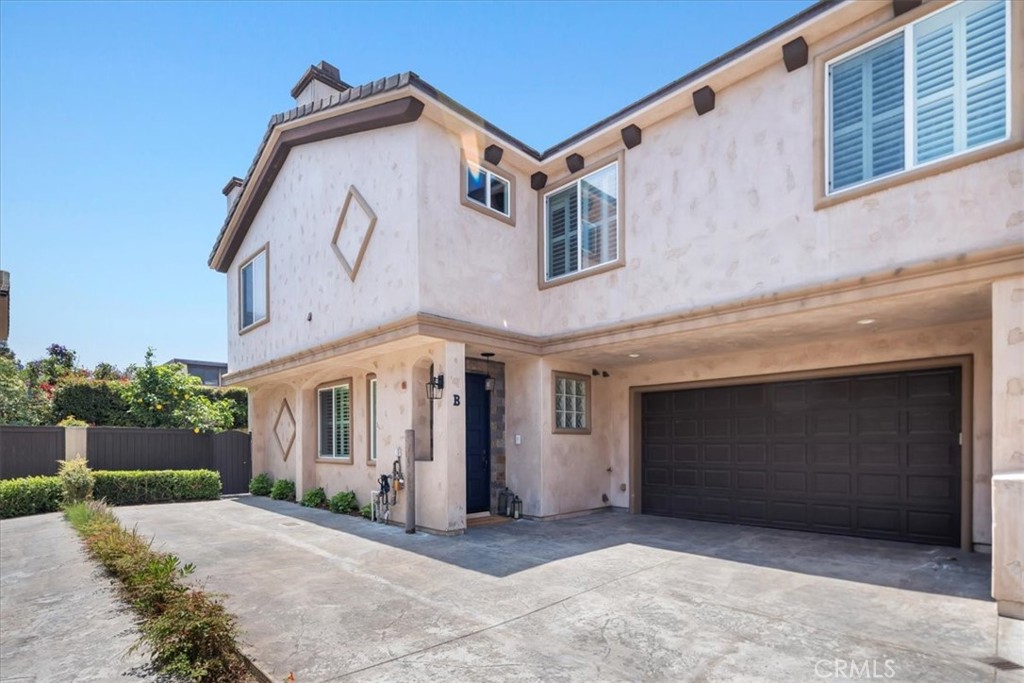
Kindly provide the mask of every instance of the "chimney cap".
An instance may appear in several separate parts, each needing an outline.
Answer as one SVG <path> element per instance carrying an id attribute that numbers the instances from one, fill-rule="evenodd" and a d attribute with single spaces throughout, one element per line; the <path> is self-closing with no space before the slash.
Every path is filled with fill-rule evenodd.
<path id="1" fill-rule="evenodd" d="M 318 80 L 331 87 L 339 91 L 343 91 L 351 88 L 351 86 L 340 79 L 340 72 L 338 68 L 328 62 L 321 60 L 318 64 L 310 66 L 291 90 L 291 96 L 296 99 L 302 91 L 308 85 L 311 80 Z"/>
<path id="2" fill-rule="evenodd" d="M 237 176 L 233 176 L 227 183 L 222 190 L 222 195 L 228 196 L 234 189 L 243 185 L 243 180 Z"/>

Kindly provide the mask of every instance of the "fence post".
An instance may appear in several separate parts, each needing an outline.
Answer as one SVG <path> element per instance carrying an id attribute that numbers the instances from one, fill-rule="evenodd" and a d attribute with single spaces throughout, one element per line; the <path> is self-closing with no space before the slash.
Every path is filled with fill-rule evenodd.
<path id="1" fill-rule="evenodd" d="M 87 435 L 88 427 L 74 426 L 64 427 L 65 439 L 64 460 L 70 460 L 79 457 L 88 459 L 87 446 Z"/>

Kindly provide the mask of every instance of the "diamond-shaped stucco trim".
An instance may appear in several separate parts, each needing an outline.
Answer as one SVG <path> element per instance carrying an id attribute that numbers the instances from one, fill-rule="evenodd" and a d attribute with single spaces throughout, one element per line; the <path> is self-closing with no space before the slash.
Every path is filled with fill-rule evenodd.
<path id="1" fill-rule="evenodd" d="M 366 201 L 355 187 L 351 186 L 348 192 L 340 214 L 337 223 L 331 242 L 331 246 L 348 274 L 351 280 L 355 279 L 374 229 L 377 217 Z M 363 212 L 367 222 L 365 233 L 360 241 L 357 253 L 346 255 L 339 246 L 338 242 L 343 230 L 349 221 L 355 221 L 355 212 Z M 351 230 L 357 229 L 353 226 L 347 229 Z"/>
<path id="2" fill-rule="evenodd" d="M 296 436 L 296 424 L 287 399 L 283 399 L 274 426 L 273 430 L 283 454 L 283 459 L 287 461 L 292 446 Z"/>

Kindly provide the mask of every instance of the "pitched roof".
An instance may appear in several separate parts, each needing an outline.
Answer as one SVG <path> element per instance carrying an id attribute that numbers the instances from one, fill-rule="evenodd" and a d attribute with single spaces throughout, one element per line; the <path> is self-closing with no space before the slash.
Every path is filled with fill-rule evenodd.
<path id="1" fill-rule="evenodd" d="M 819 0 L 814 4 L 773 27 L 573 135 L 541 152 L 501 129 L 431 85 L 410 70 L 358 86 L 350 87 L 324 68 L 324 62 L 319 66 L 311 66 L 291 91 L 295 97 L 314 76 L 326 82 L 336 81 L 333 85 L 337 88 L 348 87 L 336 95 L 290 109 L 271 117 L 264 135 L 243 182 L 242 193 L 246 191 L 275 127 L 323 111 L 407 87 L 414 87 L 438 103 L 460 114 L 489 133 L 539 162 L 543 162 L 597 132 L 621 122 L 646 106 L 693 84 L 701 78 L 816 17 L 828 10 L 850 0 Z M 214 259 L 240 202 L 235 202 L 224 221 L 209 256 L 208 263 L 212 268 Z"/>

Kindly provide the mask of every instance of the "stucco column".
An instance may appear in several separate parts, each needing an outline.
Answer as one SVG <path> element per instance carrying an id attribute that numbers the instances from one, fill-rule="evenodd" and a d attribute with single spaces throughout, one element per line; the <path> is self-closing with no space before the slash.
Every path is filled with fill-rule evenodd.
<path id="1" fill-rule="evenodd" d="M 445 342 L 443 368 L 445 376 L 445 394 L 435 414 L 435 429 L 440 425 L 440 430 L 435 430 L 435 439 L 440 438 L 435 451 L 442 456 L 447 480 L 446 523 L 445 530 L 452 532 L 466 529 L 466 518 L 465 391 L 465 345 L 461 343 Z"/>
<path id="2" fill-rule="evenodd" d="M 64 460 L 71 460 L 79 457 L 88 459 L 87 446 L 87 439 L 88 427 L 65 427 L 65 447 Z"/>
<path id="3" fill-rule="evenodd" d="M 317 415 L 315 391 L 300 385 L 295 388 L 293 398 L 296 427 L 296 436 L 292 451 L 296 492 L 296 499 L 300 500 L 305 490 L 316 487 L 316 460 L 318 447 L 317 436 Z"/>
<path id="4" fill-rule="evenodd" d="M 999 615 L 1024 620 L 1024 275 L 992 283 L 992 386 L 993 444 L 992 457 L 993 471 L 992 595 L 997 600 Z"/>

